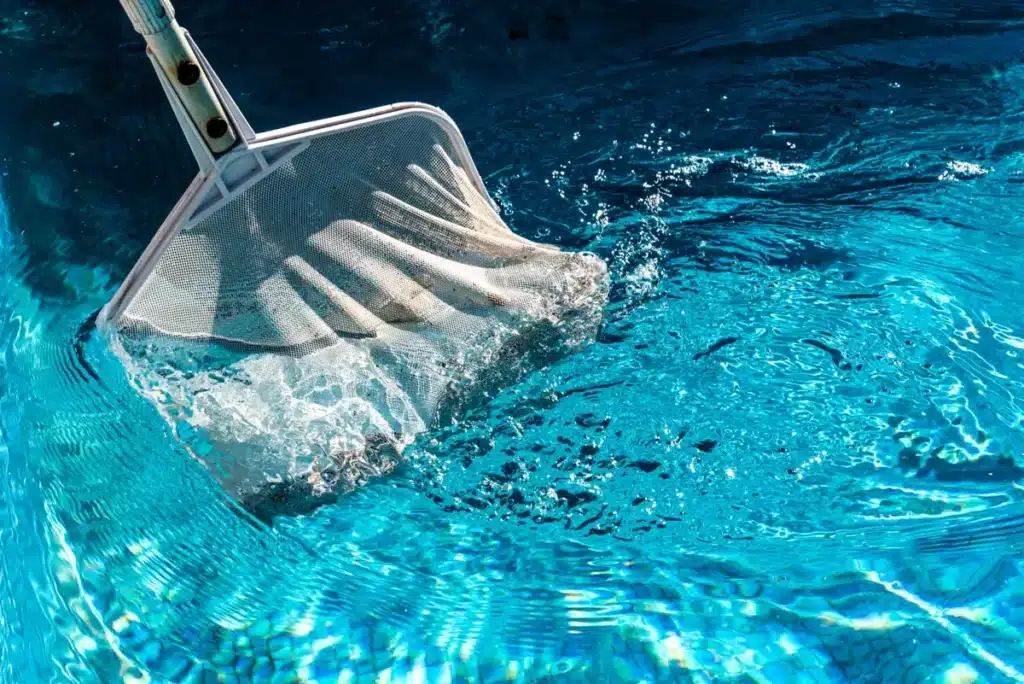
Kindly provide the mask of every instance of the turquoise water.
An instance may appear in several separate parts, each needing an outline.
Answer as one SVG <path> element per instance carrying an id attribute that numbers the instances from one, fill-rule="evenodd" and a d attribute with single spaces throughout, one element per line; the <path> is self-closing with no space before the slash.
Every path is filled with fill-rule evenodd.
<path id="1" fill-rule="evenodd" d="M 607 47 L 600 26 L 580 23 L 579 35 L 607 48 L 585 58 L 557 43 L 516 47 L 505 63 L 483 65 L 449 25 L 466 17 L 433 14 L 429 69 L 450 76 L 414 94 L 453 113 L 511 227 L 528 237 L 595 252 L 607 259 L 614 280 L 604 327 L 592 346 L 511 386 L 453 426 L 432 430 L 412 448 L 402 469 L 306 516 L 278 518 L 270 528 L 247 520 L 172 436 L 162 416 L 133 389 L 119 362 L 88 327 L 156 226 L 133 223 L 160 198 L 162 214 L 183 187 L 152 189 L 154 200 L 115 193 L 101 179 L 132 160 L 80 161 L 93 148 L 73 135 L 89 118 L 68 108 L 38 124 L 51 137 L 5 153 L 0 241 L 0 515 L 0 671 L 5 682 L 110 681 L 996 682 L 1024 680 L 1024 581 L 1021 576 L 1024 464 L 1024 274 L 1024 72 L 1020 52 L 1024 14 L 905 9 L 703 18 Z M 341 28 L 310 33 L 325 55 L 354 47 Z M 324 116 L 300 99 L 265 119 Z M 148 154 L 133 170 L 168 175 L 167 159 Z M 75 87 L 31 86 L 37 111 L 51 95 Z M 237 77 L 252 85 L 271 68 L 264 63 Z M 543 79 L 523 76 L 545 62 L 558 65 Z M 269 97 L 246 87 L 242 105 Z M 412 97 L 396 85 L 381 101 Z M 84 243 L 78 223 L 104 237 Z M 158 147 L 172 130 L 148 132 Z M 9 22 L 5 40 L 22 40 Z M 501 84 L 487 75 L 505 65 Z"/>

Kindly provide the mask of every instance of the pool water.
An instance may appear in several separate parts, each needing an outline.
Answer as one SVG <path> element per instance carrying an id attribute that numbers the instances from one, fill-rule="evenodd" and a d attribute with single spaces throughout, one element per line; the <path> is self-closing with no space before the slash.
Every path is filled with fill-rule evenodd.
<path id="1" fill-rule="evenodd" d="M 277 517 L 269 527 L 248 519 L 179 443 L 88 321 L 113 292 L 187 180 L 191 164 L 139 53 L 119 47 L 117 63 L 146 84 L 121 120 L 149 151 L 133 155 L 113 145 L 125 128 L 95 126 L 94 110 L 112 106 L 94 86 L 100 56 L 80 72 L 68 52 L 48 54 L 45 68 L 0 83 L 26 101 L 22 111 L 7 115 L 0 225 L 0 668 L 4 682 L 111 681 L 996 682 L 1024 680 L 1024 306 L 1024 117 L 1023 8 L 852 5 L 817 11 L 725 7 L 705 11 L 569 8 L 570 39 L 490 36 L 490 14 L 423 2 L 413 19 L 381 10 L 362 23 L 336 24 L 315 13 L 286 30 L 321 76 L 397 37 L 403 20 L 426 28 L 368 73 L 342 76 L 358 93 L 318 97 L 300 82 L 295 97 L 272 106 L 271 82 L 298 69 L 269 61 L 233 65 L 226 6 L 182 23 L 209 25 L 206 51 L 260 128 L 399 99 L 431 100 L 455 116 L 509 226 L 526 237 L 597 253 L 609 263 L 613 286 L 602 329 L 591 346 L 508 387 L 452 424 L 424 433 L 398 470 L 306 515 Z M 4 50 L 27 59 L 65 30 L 71 45 L 98 51 L 70 21 L 28 9 L 0 26 Z M 112 7 L 106 41 L 126 39 Z M 258 17 L 247 17 L 250 32 L 267 31 Z"/>

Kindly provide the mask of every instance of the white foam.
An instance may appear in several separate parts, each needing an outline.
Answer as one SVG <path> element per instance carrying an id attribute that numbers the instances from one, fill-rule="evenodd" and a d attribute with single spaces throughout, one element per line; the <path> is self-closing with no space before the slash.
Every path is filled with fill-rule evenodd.
<path id="1" fill-rule="evenodd" d="M 801 163 L 785 163 L 758 155 L 732 160 L 735 164 L 745 170 L 762 175 L 785 178 L 808 176 L 817 178 L 817 174 L 808 174 L 809 165 Z"/>
<path id="2" fill-rule="evenodd" d="M 955 160 L 947 163 L 945 171 L 939 176 L 939 180 L 946 181 L 957 181 L 970 178 L 985 176 L 993 170 L 985 167 L 978 164 L 964 161 Z"/>
<path id="3" fill-rule="evenodd" d="M 337 460 L 363 458 L 368 437 L 376 435 L 394 439 L 398 451 L 406 444 L 395 435 L 414 435 L 426 428 L 423 417 L 406 392 L 374 363 L 367 348 L 344 341 L 300 358 L 274 354 L 256 354 L 245 357 L 224 370 L 169 374 L 138 366 L 130 370 L 146 378 L 144 391 L 170 419 L 178 415 L 188 424 L 191 437 L 184 440 L 230 494 L 241 495 L 258 489 L 265 482 L 303 477 L 347 464 L 365 473 L 367 464 L 341 463 Z"/>

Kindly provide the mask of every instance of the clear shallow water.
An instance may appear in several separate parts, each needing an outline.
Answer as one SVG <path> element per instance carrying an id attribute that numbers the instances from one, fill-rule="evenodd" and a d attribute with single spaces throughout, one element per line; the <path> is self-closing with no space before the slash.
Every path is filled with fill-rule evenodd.
<path id="1" fill-rule="evenodd" d="M 521 42 L 484 65 L 475 52 L 494 54 L 489 34 L 443 29 L 446 21 L 486 27 L 488 21 L 434 7 L 425 69 L 444 77 L 385 89 L 379 101 L 417 96 L 454 113 L 512 228 L 529 237 L 594 251 L 609 260 L 614 282 L 605 327 L 592 347 L 509 388 L 455 426 L 430 432 L 409 452 L 406 467 L 307 517 L 279 519 L 272 530 L 244 521 L 204 470 L 173 441 L 162 417 L 131 388 L 116 358 L 80 328 L 112 292 L 156 223 L 136 226 L 147 213 L 162 214 L 180 189 L 151 189 L 152 199 L 117 195 L 101 180 L 115 165 L 173 176 L 164 158 L 88 160 L 92 143 L 69 134 L 90 124 L 65 106 L 76 81 L 32 80 L 26 109 L 55 113 L 37 125 L 56 140 L 5 151 L 0 389 L 0 462 L 4 464 L 0 659 L 7 681 L 234 681 L 332 681 L 383 676 L 391 680 L 716 681 L 1015 681 L 1024 673 L 1020 579 L 1024 321 L 1020 308 L 1023 115 L 1020 13 L 841 7 L 832 12 L 676 16 L 607 47 L 608 25 L 582 13 L 573 42 Z M 332 63 L 375 44 L 353 28 L 298 28 Z M 350 103 L 299 98 L 286 109 L 261 113 L 266 126 L 348 110 Z M 237 78 L 249 86 L 285 67 L 256 62 Z M 153 148 L 187 153 L 160 129 L 145 133 Z M 81 223 L 121 247 L 92 245 L 71 227 Z M 46 255 L 39 234 L 57 235 L 58 253 Z M 161 101 L 138 98 L 157 121 Z M 527 76 L 541 64 L 555 65 L 545 78 Z"/>

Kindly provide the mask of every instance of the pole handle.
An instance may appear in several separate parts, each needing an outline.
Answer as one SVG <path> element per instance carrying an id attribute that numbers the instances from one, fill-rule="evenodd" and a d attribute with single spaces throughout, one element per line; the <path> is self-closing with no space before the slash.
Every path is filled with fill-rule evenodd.
<path id="1" fill-rule="evenodd" d="M 186 39 L 183 30 L 176 20 L 174 8 L 169 0 L 119 0 L 136 31 L 145 39 L 148 50 L 164 73 L 180 100 L 198 134 L 215 156 L 232 149 L 238 140 L 238 133 L 233 129 L 228 116 L 199 60 Z"/>

